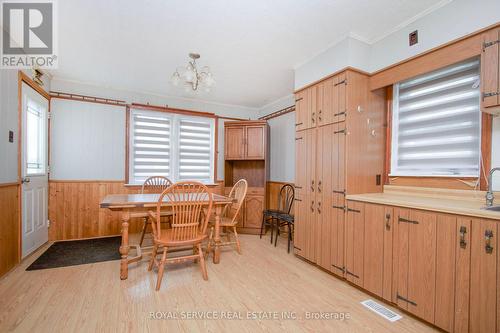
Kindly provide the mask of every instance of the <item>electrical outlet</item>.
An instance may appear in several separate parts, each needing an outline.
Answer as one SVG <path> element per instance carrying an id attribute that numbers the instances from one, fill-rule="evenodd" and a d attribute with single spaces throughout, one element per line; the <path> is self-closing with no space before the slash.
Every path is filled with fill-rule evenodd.
<path id="1" fill-rule="evenodd" d="M 409 34 L 409 46 L 412 46 L 418 43 L 418 30 L 415 30 Z"/>

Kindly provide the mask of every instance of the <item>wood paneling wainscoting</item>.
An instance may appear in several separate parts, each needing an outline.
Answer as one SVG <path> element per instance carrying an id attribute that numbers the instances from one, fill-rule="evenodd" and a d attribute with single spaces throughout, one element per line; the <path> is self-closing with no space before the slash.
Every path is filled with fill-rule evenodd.
<path id="1" fill-rule="evenodd" d="M 19 183 L 12 183 L 10 184 L 0 184 L 0 276 L 2 276 L 16 266 L 20 260 L 19 241 L 20 233 L 19 220 L 20 216 L 19 211 Z"/>
<path id="2" fill-rule="evenodd" d="M 49 180 L 49 218 L 50 222 L 49 233 L 49 240 L 65 240 L 91 238 L 115 235 L 119 235 L 121 226 L 120 214 L 109 210 L 99 208 L 99 203 L 106 195 L 111 194 L 139 193 L 141 189 L 140 186 L 125 186 L 124 181 L 119 181 L 65 180 Z M 142 225 L 138 219 L 131 219 L 129 230 L 132 234 L 139 232 Z M 222 182 L 217 182 L 215 186 L 210 186 L 214 193 L 222 193 Z"/>
<path id="3" fill-rule="evenodd" d="M 275 181 L 268 181 L 266 184 L 266 209 L 277 209 L 278 207 L 278 198 L 279 192 L 282 186 L 286 184 L 291 184 L 293 187 L 294 183 Z M 293 213 L 293 207 L 292 209 L 291 213 L 292 211 Z"/>

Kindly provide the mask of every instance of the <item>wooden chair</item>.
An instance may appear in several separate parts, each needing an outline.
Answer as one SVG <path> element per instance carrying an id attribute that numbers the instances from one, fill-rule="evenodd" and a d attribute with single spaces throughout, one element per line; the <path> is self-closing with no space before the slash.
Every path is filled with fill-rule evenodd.
<path id="1" fill-rule="evenodd" d="M 206 233 L 208 224 L 209 215 L 212 208 L 212 195 L 208 192 L 208 188 L 200 182 L 179 182 L 169 187 L 160 195 L 155 212 L 150 211 L 149 214 L 154 222 L 152 225 L 153 229 L 154 243 L 153 251 L 148 270 L 151 271 L 153 266 L 158 267 L 158 277 L 156 286 L 156 290 L 160 289 L 162 279 L 166 263 L 171 262 L 175 263 L 182 262 L 189 260 L 194 260 L 199 262 L 204 280 L 208 280 L 207 272 L 204 255 L 201 249 L 201 244 L 207 237 Z M 162 205 L 165 202 L 170 202 L 169 207 L 172 213 L 171 220 L 171 228 L 162 230 L 160 218 L 161 220 Z M 193 254 L 167 259 L 168 250 L 172 248 L 190 247 L 193 246 Z M 158 250 L 163 247 L 162 257 L 157 261 Z M 207 211 L 207 215 L 202 213 L 205 206 Z"/>
<path id="2" fill-rule="evenodd" d="M 260 232 L 260 237 L 261 239 L 265 227 L 270 226 L 271 228 L 271 237 L 270 241 L 272 245 L 273 239 L 273 234 L 275 226 L 279 228 L 279 218 L 281 214 L 290 214 L 291 208 L 294 200 L 295 192 L 294 188 L 291 184 L 286 184 L 282 186 L 278 195 L 278 209 L 267 209 L 263 211 L 263 214 Z"/>
<path id="3" fill-rule="evenodd" d="M 161 176 L 153 176 L 146 179 L 143 184 L 141 190 L 141 194 L 144 194 L 145 190 L 149 193 L 161 193 L 167 188 L 173 184 L 168 178 Z M 141 233 L 140 242 L 140 246 L 142 246 L 148 225 L 152 224 L 147 213 L 144 217 L 143 225 Z M 171 216 L 171 212 L 162 212 L 162 217 L 167 216 Z"/>
<path id="4" fill-rule="evenodd" d="M 241 255 L 241 247 L 236 227 L 243 203 L 247 193 L 248 185 L 247 181 L 244 179 L 240 179 L 233 187 L 230 192 L 229 197 L 235 199 L 235 202 L 225 207 L 221 215 L 220 224 L 220 228 L 225 228 L 226 230 L 227 242 L 220 243 L 220 246 L 236 245 L 237 252 Z M 215 225 L 215 221 L 212 217 L 209 222 L 211 226 L 210 230 L 210 234 L 207 247 L 207 254 L 211 252 L 211 248 L 213 244 L 213 237 Z M 230 232 L 234 233 L 235 241 L 230 241 Z"/>

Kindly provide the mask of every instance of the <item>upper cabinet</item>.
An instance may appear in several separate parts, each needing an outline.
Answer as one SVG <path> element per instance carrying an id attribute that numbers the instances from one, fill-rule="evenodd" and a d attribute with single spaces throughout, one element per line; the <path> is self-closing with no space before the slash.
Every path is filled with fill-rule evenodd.
<path id="1" fill-rule="evenodd" d="M 482 93 L 482 99 L 483 111 L 494 114 L 500 114 L 500 29 L 493 29 L 483 34 L 483 44 L 481 57 Z"/>
<path id="2" fill-rule="evenodd" d="M 266 145 L 267 123 L 262 121 L 251 121 L 247 122 L 225 122 L 225 147 L 224 152 L 225 160 L 264 160 L 266 155 Z"/>

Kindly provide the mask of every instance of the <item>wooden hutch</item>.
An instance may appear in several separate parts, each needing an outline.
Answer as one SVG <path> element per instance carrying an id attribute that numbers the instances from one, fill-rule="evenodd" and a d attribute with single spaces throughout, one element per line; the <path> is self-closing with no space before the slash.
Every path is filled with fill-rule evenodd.
<path id="1" fill-rule="evenodd" d="M 224 138 L 224 184 L 226 194 L 229 193 L 233 185 L 240 179 L 246 179 L 248 182 L 248 192 L 240 215 L 238 227 L 239 232 L 254 234 L 259 234 L 262 217 L 262 213 L 265 208 L 266 198 L 266 183 L 268 179 L 269 161 L 269 127 L 266 121 L 231 121 L 224 124 L 225 133 Z"/>

